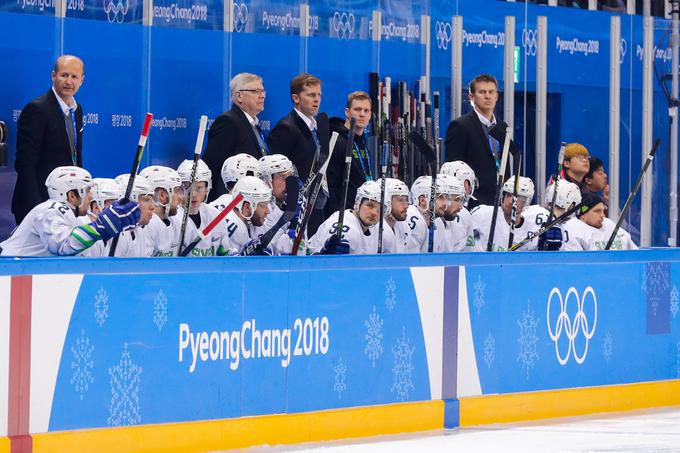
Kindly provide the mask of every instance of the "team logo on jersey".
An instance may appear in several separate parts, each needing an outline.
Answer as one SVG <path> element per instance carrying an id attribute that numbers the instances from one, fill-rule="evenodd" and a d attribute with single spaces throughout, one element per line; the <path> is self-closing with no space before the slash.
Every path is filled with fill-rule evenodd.
<path id="1" fill-rule="evenodd" d="M 336 11 L 333 16 L 333 29 L 337 38 L 343 40 L 347 40 L 351 39 L 354 31 L 355 25 L 355 17 L 353 13 L 340 12 Z"/>
<path id="2" fill-rule="evenodd" d="M 588 286 L 580 296 L 576 288 L 570 287 L 564 298 L 558 288 L 554 287 L 550 293 L 547 305 L 547 325 L 549 336 L 555 344 L 555 350 L 558 361 L 561 365 L 566 365 L 572 354 L 576 363 L 581 364 L 585 361 L 588 350 L 589 341 L 594 335 L 597 322 L 597 301 L 594 289 Z M 559 312 L 554 309 L 559 301 Z M 588 315 L 583 308 L 589 308 Z M 573 309 L 569 310 L 571 301 Z M 576 313 L 572 304 L 575 304 Z M 590 320 L 588 316 L 593 316 Z"/>
<path id="3" fill-rule="evenodd" d="M 440 49 L 447 50 L 449 43 L 452 39 L 452 28 L 450 23 L 446 22 L 436 21 L 436 33 L 437 47 Z"/>
<path id="4" fill-rule="evenodd" d="M 234 3 L 233 8 L 233 30 L 236 32 L 241 32 L 245 30 L 245 26 L 247 22 L 248 16 L 248 9 L 246 3 Z"/>
<path id="5" fill-rule="evenodd" d="M 526 55 L 536 56 L 537 47 L 537 34 L 536 30 L 530 29 L 524 29 L 522 32 L 522 44 Z"/>
<path id="6" fill-rule="evenodd" d="M 103 0 L 103 9 L 107 16 L 108 23 L 122 23 L 129 9 L 129 0 L 119 0 L 116 2 L 113 0 Z"/>

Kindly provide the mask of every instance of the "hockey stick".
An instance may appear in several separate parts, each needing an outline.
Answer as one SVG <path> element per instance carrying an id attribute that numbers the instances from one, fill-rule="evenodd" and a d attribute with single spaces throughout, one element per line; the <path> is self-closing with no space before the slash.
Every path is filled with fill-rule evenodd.
<path id="1" fill-rule="evenodd" d="M 351 167 L 353 146 L 354 144 L 354 128 L 356 120 L 353 116 L 350 119 L 349 131 L 347 143 L 345 151 L 345 165 L 343 179 L 343 191 L 342 202 L 340 207 L 337 225 L 338 225 L 336 236 L 341 240 L 344 221 L 344 215 L 348 192 L 349 182 Z"/>
<path id="2" fill-rule="evenodd" d="M 437 170 L 437 161 L 434 149 L 427 142 L 423 136 L 414 131 L 412 131 L 409 138 L 427 162 L 429 164 L 432 180 L 431 185 L 429 205 L 429 235 L 428 253 L 432 253 L 434 245 L 435 217 L 436 186 Z"/>
<path id="3" fill-rule="evenodd" d="M 499 207 L 502 202 L 502 188 L 504 180 L 510 143 L 512 136 L 512 129 L 507 126 L 504 142 L 499 171 L 497 175 L 497 182 L 491 223 L 487 246 L 487 251 L 493 251 L 493 243 Z"/>
<path id="4" fill-rule="evenodd" d="M 243 198 L 243 194 L 237 194 L 234 198 L 203 230 L 199 230 L 198 235 L 189 243 L 185 249 L 180 252 L 179 256 L 187 256 L 197 245 L 201 240 L 205 239 L 210 232 L 228 215 Z"/>
<path id="5" fill-rule="evenodd" d="M 519 186 L 521 166 L 521 161 L 522 157 L 520 154 L 518 161 L 517 171 L 515 173 L 515 177 L 513 191 L 512 201 L 511 220 L 509 236 L 508 249 L 512 247 L 514 239 L 514 235 L 516 219 L 517 209 L 517 201 Z"/>
<path id="6" fill-rule="evenodd" d="M 546 231 L 555 226 L 559 225 L 567 220 L 571 215 L 575 213 L 583 206 L 582 203 L 579 203 L 563 213 L 563 214 L 557 217 L 550 222 L 548 222 L 533 235 L 532 236 L 528 236 L 516 244 L 509 248 L 509 251 L 515 251 L 534 239 L 538 238 Z"/>
<path id="7" fill-rule="evenodd" d="M 383 229 L 385 212 L 384 208 L 385 200 L 386 176 L 387 168 L 387 163 L 389 147 L 386 141 L 383 145 L 382 161 L 381 166 L 381 192 L 379 221 L 378 240 L 378 248 L 377 253 L 380 254 L 382 253 L 383 245 Z"/>
<path id="8" fill-rule="evenodd" d="M 294 218 L 297 212 L 298 197 L 300 189 L 295 176 L 290 176 L 286 178 L 286 209 L 277 222 L 267 231 L 249 244 L 240 254 L 241 256 L 251 256 L 255 251 L 265 249 L 273 239 L 279 229 Z"/>
<path id="9" fill-rule="evenodd" d="M 291 254 L 297 255 L 300 245 L 308 224 L 321 187 L 323 178 L 325 175 L 339 135 L 337 132 L 333 132 L 330 141 L 328 155 L 325 162 L 314 177 L 309 186 L 304 188 L 300 193 L 302 196 L 306 190 L 309 194 L 300 201 L 300 210 L 301 214 L 297 223 L 295 237 Z"/>
<path id="10" fill-rule="evenodd" d="M 206 115 L 201 115 L 199 123 L 199 129 L 195 147 L 192 169 L 189 188 L 185 195 L 186 199 L 184 205 L 184 212 L 181 226 L 179 243 L 177 253 L 181 252 L 183 246 L 185 235 L 187 222 L 189 217 L 189 212 L 191 204 L 191 198 L 195 183 L 196 172 L 202 149 L 208 118 Z"/>
<path id="11" fill-rule="evenodd" d="M 604 249 L 609 251 L 614 241 L 617 233 L 637 193 L 641 185 L 645 172 L 651 164 L 654 158 L 654 156 L 661 142 L 661 140 L 657 138 L 653 146 L 644 163 L 637 180 L 627 200 L 608 241 Z"/>
<path id="12" fill-rule="evenodd" d="M 562 142 L 558 155 L 558 159 L 557 172 L 555 176 L 554 187 L 554 191 L 551 202 L 551 206 L 549 215 L 548 219 L 549 223 L 554 217 L 554 209 L 556 201 L 557 195 L 558 182 L 561 178 L 561 175 L 566 147 L 566 143 Z"/>
<path id="13" fill-rule="evenodd" d="M 153 114 L 147 112 L 145 118 L 139 140 L 129 179 L 124 196 L 120 201 L 121 203 L 125 203 L 129 202 L 137 173 L 141 160 L 148 136 L 152 122 Z M 119 237 L 117 234 L 112 240 L 108 256 L 110 257 L 114 257 Z"/>

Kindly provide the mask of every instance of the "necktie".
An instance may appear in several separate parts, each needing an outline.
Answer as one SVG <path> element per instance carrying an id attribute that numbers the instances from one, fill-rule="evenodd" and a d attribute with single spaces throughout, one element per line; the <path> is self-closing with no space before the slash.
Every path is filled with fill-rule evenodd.
<path id="1" fill-rule="evenodd" d="M 315 159 L 318 163 L 319 159 L 320 153 L 320 142 L 316 128 L 312 128 L 312 134 L 315 141 L 316 147 L 315 155 Z"/>
<path id="2" fill-rule="evenodd" d="M 257 124 L 252 124 L 253 131 L 256 137 L 256 139 L 260 148 L 263 157 L 264 156 L 270 154 L 269 151 L 268 147 L 264 139 L 264 136 L 260 128 L 259 129 L 259 124 L 255 123 Z"/>
<path id="3" fill-rule="evenodd" d="M 75 139 L 75 132 L 73 124 L 73 110 L 69 108 L 68 115 L 66 115 L 67 131 L 71 153 L 72 161 L 74 166 L 78 165 L 77 164 L 77 153 Z"/>

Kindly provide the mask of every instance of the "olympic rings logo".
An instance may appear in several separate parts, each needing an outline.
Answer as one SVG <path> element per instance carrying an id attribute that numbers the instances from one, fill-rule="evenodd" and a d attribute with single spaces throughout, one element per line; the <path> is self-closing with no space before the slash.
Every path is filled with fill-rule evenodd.
<path id="1" fill-rule="evenodd" d="M 244 30 L 248 17 L 248 9 L 246 3 L 239 3 L 241 4 L 234 3 L 233 8 L 233 28 L 235 32 L 240 32 Z"/>
<path id="2" fill-rule="evenodd" d="M 353 13 L 340 12 L 336 11 L 333 17 L 333 29 L 338 39 L 350 40 L 352 37 L 355 26 L 355 17 Z"/>
<path id="3" fill-rule="evenodd" d="M 524 48 L 525 54 L 526 55 L 536 56 L 536 51 L 537 43 L 536 45 L 537 37 L 537 32 L 532 29 L 524 29 L 522 32 L 522 44 Z"/>
<path id="4" fill-rule="evenodd" d="M 597 301 L 595 293 L 592 287 L 588 286 L 580 297 L 575 287 L 570 287 L 564 300 L 559 288 L 553 288 L 548 298 L 546 318 L 549 336 L 555 344 L 555 350 L 558 361 L 561 365 L 566 365 L 572 353 L 576 362 L 581 365 L 585 360 L 588 350 L 589 340 L 593 338 L 597 322 Z M 592 321 L 592 326 L 583 308 L 589 295 L 592 300 L 594 317 Z M 554 296 L 559 300 L 560 310 L 556 320 L 551 321 L 551 306 Z M 575 299 L 577 311 L 573 320 L 567 312 L 571 297 Z M 566 353 L 561 354 L 559 341 L 565 334 L 569 344 Z M 576 338 L 583 335 L 585 342 L 582 352 L 577 351 Z"/>
<path id="5" fill-rule="evenodd" d="M 104 7 L 103 6 L 105 14 L 106 12 L 108 23 L 122 23 L 126 14 L 127 14 L 129 7 L 129 0 L 125 0 L 124 4 L 122 0 L 118 0 L 118 2 L 114 4 L 113 0 L 105 0 L 103 1 Z"/>
<path id="6" fill-rule="evenodd" d="M 451 42 L 452 38 L 452 28 L 450 23 L 437 21 L 436 24 L 436 33 L 437 47 L 440 49 L 447 50 L 449 42 Z"/>

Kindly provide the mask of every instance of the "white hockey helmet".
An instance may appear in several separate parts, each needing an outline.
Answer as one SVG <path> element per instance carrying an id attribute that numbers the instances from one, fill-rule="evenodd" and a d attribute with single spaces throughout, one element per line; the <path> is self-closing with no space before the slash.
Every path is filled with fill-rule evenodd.
<path id="1" fill-rule="evenodd" d="M 576 205 L 581 202 L 581 193 L 579 187 L 574 183 L 564 180 L 560 180 L 558 184 L 557 193 L 555 200 L 555 206 L 564 209 L 569 209 L 573 204 Z M 547 207 L 552 203 L 555 185 L 553 183 L 548 186 L 546 190 L 545 201 L 545 206 Z"/>
<path id="2" fill-rule="evenodd" d="M 526 197 L 527 206 L 532 200 L 535 192 L 534 185 L 533 181 L 529 178 L 520 176 L 517 195 L 519 196 Z M 502 189 L 504 193 L 513 194 L 514 192 L 515 176 L 511 176 L 503 185 Z"/>
<path id="3" fill-rule="evenodd" d="M 465 197 L 465 188 L 463 183 L 460 179 L 444 174 L 438 174 L 436 180 L 436 192 L 437 196 L 442 194 Z M 432 180 L 431 176 L 420 176 L 412 185 L 411 191 L 415 205 L 421 195 L 429 199 L 431 190 Z"/>
<path id="4" fill-rule="evenodd" d="M 113 179 L 109 178 L 94 178 L 92 181 L 93 185 L 91 190 L 92 196 L 92 201 L 97 203 L 100 210 L 105 209 L 105 204 L 106 200 L 120 200 L 124 195 L 124 188 Z"/>
<path id="5" fill-rule="evenodd" d="M 140 171 L 139 175 L 146 177 L 149 183 L 154 191 L 159 188 L 161 188 L 167 191 L 170 196 L 177 191 L 182 191 L 182 182 L 179 173 L 175 170 L 169 167 L 154 165 L 155 166 L 150 166 Z"/>
<path id="6" fill-rule="evenodd" d="M 453 176 L 464 182 L 467 180 L 471 187 L 471 193 L 465 197 L 468 199 L 474 194 L 474 190 L 479 187 L 479 183 L 475 173 L 469 165 L 463 161 L 455 161 L 451 162 L 447 162 L 442 165 L 440 173 Z"/>
<path id="7" fill-rule="evenodd" d="M 154 195 L 154 189 L 145 176 L 139 174 L 135 177 L 130 197 L 130 201 L 139 202 L 139 198 L 146 195 L 153 197 Z M 129 174 L 121 174 L 115 178 L 114 182 L 118 184 L 123 193 L 122 197 L 127 188 L 130 176 Z"/>
<path id="8" fill-rule="evenodd" d="M 363 199 L 367 199 L 375 201 L 379 203 L 381 196 L 381 184 L 377 181 L 365 181 L 361 186 L 357 188 L 355 199 L 355 208 L 359 208 L 358 207 Z"/>
<path id="9" fill-rule="evenodd" d="M 386 178 L 385 183 L 385 212 L 391 212 L 391 205 L 393 196 L 405 196 L 410 197 L 410 192 L 408 188 L 405 183 L 400 180 L 396 178 Z M 381 178 L 377 182 L 380 184 L 382 184 Z"/>
<path id="10" fill-rule="evenodd" d="M 212 172 L 202 159 L 197 160 L 195 179 L 196 182 L 206 182 L 208 192 L 212 189 Z M 180 178 L 183 183 L 190 183 L 193 167 L 193 160 L 184 160 L 177 169 Z"/>
<path id="11" fill-rule="evenodd" d="M 237 181 L 244 176 L 254 176 L 258 167 L 258 160 L 254 157 L 245 153 L 241 153 L 230 157 L 225 160 L 221 169 L 221 176 L 226 188 L 228 183 Z"/>
<path id="12" fill-rule="evenodd" d="M 294 175 L 297 175 L 296 169 L 293 163 L 286 156 L 279 154 L 274 154 L 270 155 L 265 155 L 259 159 L 255 175 L 261 179 L 271 187 L 272 181 L 272 175 L 279 173 L 290 172 Z"/>
<path id="13" fill-rule="evenodd" d="M 254 214 L 256 208 L 259 203 L 269 203 L 272 198 L 272 189 L 264 183 L 261 179 L 253 176 L 243 176 L 237 181 L 232 190 L 232 196 L 235 197 L 239 194 L 243 195 L 243 200 L 236 205 L 236 208 L 242 211 L 242 206 L 245 201 L 249 202 L 251 209 L 251 215 L 248 219 Z"/>
<path id="14" fill-rule="evenodd" d="M 73 166 L 62 166 L 54 169 L 47 177 L 45 183 L 48 193 L 50 199 L 67 202 L 67 193 L 72 190 L 76 190 L 81 198 L 85 196 L 92 184 L 92 178 L 90 173 L 86 170 L 82 168 Z"/>

